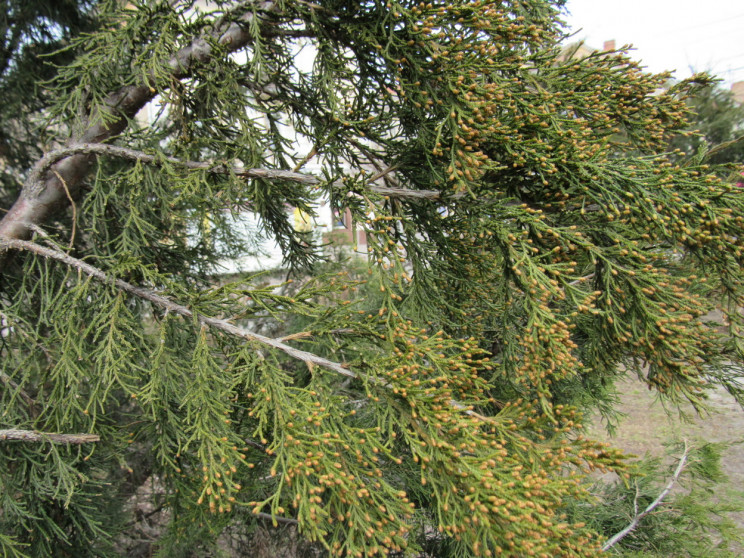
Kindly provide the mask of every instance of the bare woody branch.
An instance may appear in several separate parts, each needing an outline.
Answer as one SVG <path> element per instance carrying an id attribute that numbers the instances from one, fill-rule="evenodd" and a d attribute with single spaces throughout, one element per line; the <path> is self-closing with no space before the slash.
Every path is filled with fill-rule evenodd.
<path id="1" fill-rule="evenodd" d="M 285 180 L 312 186 L 322 184 L 322 180 L 310 174 L 278 169 L 253 168 L 247 169 L 236 166 L 230 166 L 220 163 L 182 160 L 174 157 L 151 154 L 129 148 L 101 143 L 82 143 L 70 145 L 49 152 L 37 162 L 29 176 L 24 189 L 36 189 L 45 175 L 56 162 L 71 156 L 85 154 L 103 155 L 138 161 L 147 164 L 155 165 L 164 163 L 192 170 L 204 170 L 218 174 L 233 174 L 241 177 Z M 399 198 L 422 199 L 439 199 L 442 195 L 438 190 L 414 190 L 403 188 L 393 188 L 373 184 L 376 180 L 394 171 L 392 166 L 370 177 L 368 184 L 371 191 L 381 195 Z M 343 187 L 341 181 L 336 181 L 331 186 L 337 188 Z"/>
<path id="2" fill-rule="evenodd" d="M 95 159 L 95 153 L 77 152 L 46 166 L 46 172 L 37 173 L 13 205 L 0 221 L 0 236 L 7 238 L 24 239 L 30 238 L 33 225 L 41 225 L 53 214 L 68 203 L 68 197 L 75 199 L 79 197 L 81 184 Z M 279 3 L 275 0 L 249 0 L 242 3 L 227 17 L 217 22 L 207 34 L 196 39 L 173 55 L 168 63 L 173 79 L 181 79 L 190 75 L 195 65 L 203 63 L 212 57 L 215 42 L 228 51 L 235 51 L 250 43 L 253 37 L 250 27 L 255 26 L 255 17 L 278 11 Z M 154 77 L 144 77 L 141 83 L 123 87 L 109 94 L 87 119 L 79 131 L 68 142 L 69 146 L 90 143 L 102 143 L 123 131 L 139 110 L 155 97 Z M 0 259 L 0 274 L 5 263 Z"/>
<path id="3" fill-rule="evenodd" d="M 678 480 L 686 464 L 689 454 L 689 448 L 685 442 L 685 448 L 683 454 L 679 457 L 679 462 L 670 480 L 658 496 L 640 513 L 635 514 L 628 526 L 613 536 L 603 545 L 602 550 L 606 551 L 616 544 L 634 530 L 639 524 L 641 520 L 657 508 L 672 489 Z M 637 506 L 637 499 L 635 503 Z"/>
<path id="4" fill-rule="evenodd" d="M 9 440 L 27 442 L 49 442 L 57 444 L 71 444 L 78 445 L 88 443 L 92 443 L 100 441 L 100 436 L 93 434 L 67 434 L 47 433 L 29 430 L 11 429 L 0 430 L 0 441 L 5 441 Z"/>

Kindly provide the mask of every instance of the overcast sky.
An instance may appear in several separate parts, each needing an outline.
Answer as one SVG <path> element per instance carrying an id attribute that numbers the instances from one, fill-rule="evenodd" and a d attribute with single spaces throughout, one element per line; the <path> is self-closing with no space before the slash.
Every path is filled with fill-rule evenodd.
<path id="1" fill-rule="evenodd" d="M 651 71 L 676 70 L 675 77 L 684 78 L 691 75 L 690 68 L 700 71 L 709 71 L 724 80 L 725 85 L 744 80 L 744 0 L 568 0 L 566 20 L 572 30 L 577 32 L 576 39 L 584 39 L 588 46 L 601 49 L 605 40 L 615 39 L 617 46 L 632 44 L 636 50 L 630 53 Z"/>

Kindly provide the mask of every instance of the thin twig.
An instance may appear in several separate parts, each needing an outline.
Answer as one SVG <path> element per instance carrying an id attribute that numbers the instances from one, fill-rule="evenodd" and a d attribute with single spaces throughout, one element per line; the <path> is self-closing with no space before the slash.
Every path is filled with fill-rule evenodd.
<path id="1" fill-rule="evenodd" d="M 719 144 L 714 147 L 707 152 L 704 157 L 704 160 L 708 160 L 710 159 L 719 152 L 734 146 L 739 143 L 744 141 L 744 134 L 743 134 L 730 141 Z"/>
<path id="2" fill-rule="evenodd" d="M 310 151 L 301 159 L 293 169 L 293 172 L 299 172 L 302 167 L 309 161 L 318 153 L 318 148 L 315 144 Z"/>
<path id="3" fill-rule="evenodd" d="M 588 280 L 593 278 L 595 274 L 591 273 L 587 275 L 576 279 L 568 283 L 568 285 L 574 286 Z"/>
<path id="4" fill-rule="evenodd" d="M 313 186 L 322 184 L 322 180 L 310 174 L 278 169 L 254 168 L 245 168 L 207 161 L 205 162 L 184 160 L 168 156 L 159 156 L 124 147 L 100 143 L 78 143 L 48 152 L 34 166 L 24 188 L 31 191 L 40 182 L 47 171 L 57 162 L 73 155 L 86 154 L 106 155 L 155 165 L 165 163 L 191 170 L 204 170 L 217 174 L 232 174 L 246 178 L 258 178 L 290 181 Z M 414 190 L 379 186 L 371 183 L 375 180 L 388 174 L 395 167 L 389 167 L 371 177 L 367 182 L 371 191 L 383 195 L 400 198 L 423 199 L 438 199 L 442 197 L 442 193 L 436 190 Z M 346 188 L 340 180 L 330 184 L 334 188 Z"/>
<path id="5" fill-rule="evenodd" d="M 303 331 L 276 338 L 274 339 L 278 341 L 285 342 L 291 340 L 311 338 L 316 334 L 310 331 Z M 333 335 L 354 334 L 356 330 L 349 328 L 339 328 L 326 332 Z"/>
<path id="6" fill-rule="evenodd" d="M 249 446 L 259 450 L 263 452 L 265 452 L 267 448 L 267 446 L 250 439 L 244 439 L 243 441 Z"/>
<path id="7" fill-rule="evenodd" d="M 80 444 L 96 442 L 100 441 L 100 436 L 93 434 L 67 434 L 47 433 L 29 430 L 11 429 L 0 430 L 0 441 L 10 440 L 28 442 L 49 442 L 59 444 Z"/>
<path id="8" fill-rule="evenodd" d="M 253 514 L 258 518 L 270 521 L 276 526 L 277 523 L 296 525 L 299 523 L 296 519 L 279 516 L 273 516 L 269 514 L 261 512 L 255 513 Z"/>
<path id="9" fill-rule="evenodd" d="M 641 520 L 659 506 L 678 480 L 686 464 L 689 453 L 689 449 L 685 441 L 685 448 L 683 453 L 680 457 L 679 462 L 670 480 L 655 500 L 644 509 L 641 513 L 637 513 L 637 506 L 636 512 L 629 525 L 609 539 L 603 546 L 602 550 L 606 551 L 630 533 L 637 527 Z"/>
<path id="10" fill-rule="evenodd" d="M 381 170 L 368 179 L 368 182 L 372 183 L 379 179 L 384 177 L 398 168 L 398 165 L 393 165 Z"/>
<path id="11" fill-rule="evenodd" d="M 42 237 L 43 238 L 48 239 L 49 235 L 39 226 L 35 224 L 31 224 L 30 226 L 29 224 L 29 229 L 34 233 Z"/>
<path id="12" fill-rule="evenodd" d="M 52 170 L 63 186 L 64 190 L 72 208 L 72 226 L 71 235 L 68 247 L 68 254 L 70 250 L 71 251 L 74 244 L 74 240 L 76 235 L 77 211 L 76 205 L 65 180 L 56 170 Z"/>
<path id="13" fill-rule="evenodd" d="M 148 512 L 143 514 L 135 519 L 130 521 L 124 525 L 124 529 L 128 529 L 139 523 L 140 523 L 161 512 L 165 509 L 166 506 L 165 501 L 152 510 Z"/>
<path id="14" fill-rule="evenodd" d="M 29 396 L 21 387 L 6 374 L 0 372 L 0 381 L 8 385 L 11 389 L 15 390 L 26 403 L 30 410 L 34 410 L 35 403 L 34 399 Z"/>

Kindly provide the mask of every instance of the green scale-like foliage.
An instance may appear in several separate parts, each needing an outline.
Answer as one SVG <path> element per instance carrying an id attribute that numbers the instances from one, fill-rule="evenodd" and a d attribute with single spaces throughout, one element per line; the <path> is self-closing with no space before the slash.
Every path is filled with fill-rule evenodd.
<path id="1" fill-rule="evenodd" d="M 0 440 L 0 549 L 9 556 L 127 555 L 143 521 L 143 500 L 156 527 L 147 551 L 154 555 L 212 555 L 261 525 L 295 530 L 320 555 L 597 556 L 611 520 L 574 513 L 576 506 L 597 505 L 583 475 L 592 470 L 625 472 L 621 453 L 582 436 L 581 414 L 597 408 L 611 420 L 615 379 L 630 372 L 669 401 L 703 407 L 707 388 L 720 383 L 739 396 L 734 366 L 742 360 L 742 195 L 701 159 L 663 151 L 686 125 L 688 81 L 663 91 L 668 75 L 647 75 L 621 51 L 575 59 L 561 50 L 560 1 L 355 2 L 319 1 L 218 2 L 206 14 L 193 2 L 105 2 L 94 11 L 95 31 L 71 37 L 61 54 L 71 59 L 46 86 L 57 103 L 31 115 L 42 127 L 37 144 L 56 147 L 100 122 L 125 128 L 108 142 L 134 151 L 100 154 L 82 183 L 60 183 L 72 202 L 33 228 L 35 244 L 55 254 L 16 252 L 1 263 L 0 429 L 99 435 L 100 441 L 79 445 Z M 323 270 L 329 254 L 317 239 L 293 229 L 289 206 L 314 214 L 320 199 L 345 212 L 366 235 L 369 258 L 340 272 Z M 264 239 L 277 242 L 294 282 L 272 275 L 216 276 L 220 261 L 259 252 Z M 149 92 L 148 118 L 118 114 L 109 97 L 115 91 Z M 220 35 L 235 20 L 247 37 L 237 49 Z M 197 60 L 177 58 L 196 38 L 210 50 Z M 237 215 L 253 213 L 257 230 L 233 229 Z M 31 169 L 24 168 L 1 197 L 10 199 Z M 714 307 L 724 311 L 727 327 L 705 321 Z M 315 177 L 299 174 L 311 162 L 322 169 Z"/>

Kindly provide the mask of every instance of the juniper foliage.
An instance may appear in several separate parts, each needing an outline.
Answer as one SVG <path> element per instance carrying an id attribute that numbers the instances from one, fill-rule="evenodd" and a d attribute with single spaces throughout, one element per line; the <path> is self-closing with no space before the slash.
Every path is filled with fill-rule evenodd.
<path id="1" fill-rule="evenodd" d="M 187 1 L 109 2 L 95 7 L 95 30 L 68 38 L 59 54 L 70 58 L 42 88 L 50 103 L 29 108 L 34 142 L 47 153 L 25 167 L 4 166 L 22 189 L 4 186 L 3 199 L 12 199 L 0 221 L 2 312 L 0 491 L 0 548 L 10 556 L 115 555 L 142 522 L 135 505 L 147 484 L 161 528 L 148 551 L 156 555 L 205 555 L 260 524 L 293 525 L 301 537 L 332 556 L 368 556 L 426 551 L 443 556 L 594 556 L 604 540 L 591 526 L 566 516 L 565 502 L 591 498 L 583 474 L 591 470 L 624 470 L 619 452 L 581 436 L 580 411 L 598 407 L 609 413 L 615 379 L 631 373 L 672 403 L 704 404 L 706 389 L 720 383 L 739 395 L 732 363 L 741 363 L 743 210 L 741 195 L 705 164 L 674 159 L 664 147 L 686 125 L 688 81 L 662 92 L 667 76 L 646 74 L 621 51 L 568 59 L 561 51 L 560 1 L 463 0 L 445 2 L 252 0 L 201 4 Z M 363 284 L 347 272 L 310 275 L 328 256 L 322 246 L 292 228 L 288 205 L 312 214 L 320 196 L 345 211 L 367 235 L 370 273 Z M 253 249 L 261 236 L 277 241 L 296 283 L 269 283 L 263 275 L 216 280 L 215 263 Z M 248 238 L 230 227 L 241 210 L 255 213 L 261 229 Z M 725 332 L 704 317 L 718 305 L 728 317 Z M 302 170 L 311 160 L 323 170 L 314 176 Z M 359 300 L 359 287 L 376 295 Z M 152 118 L 136 117 L 148 105 Z"/>

